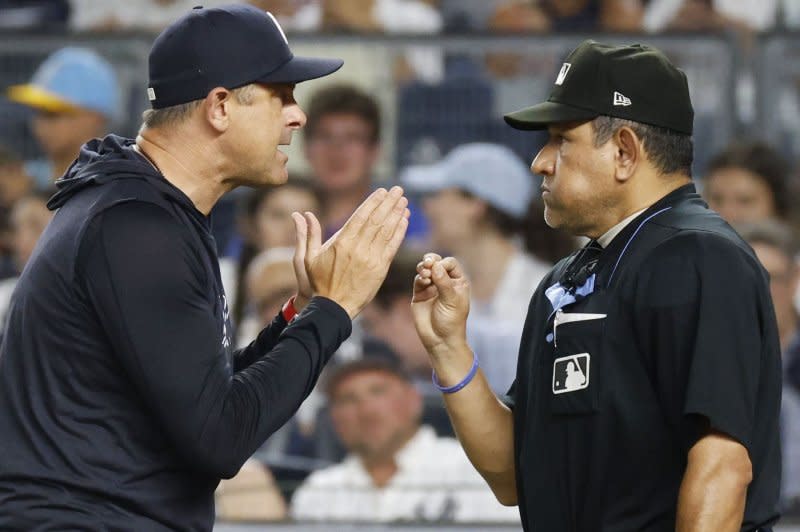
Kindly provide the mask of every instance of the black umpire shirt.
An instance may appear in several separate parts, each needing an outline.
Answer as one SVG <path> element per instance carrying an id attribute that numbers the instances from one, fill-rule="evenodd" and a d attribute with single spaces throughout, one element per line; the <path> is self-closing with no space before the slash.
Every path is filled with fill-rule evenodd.
<path id="1" fill-rule="evenodd" d="M 766 274 L 749 246 L 715 213 L 709 210 L 690 184 L 672 192 L 629 223 L 600 254 L 596 262 L 587 259 L 591 250 L 584 250 L 560 262 L 538 288 L 531 302 L 522 339 L 516 380 L 504 400 L 513 410 L 519 507 L 526 530 L 568 532 L 663 532 L 675 530 L 678 491 L 686 468 L 688 451 L 701 435 L 706 423 L 740 442 L 748 450 L 754 473 L 747 494 L 743 531 L 758 530 L 776 521 L 780 479 L 779 415 L 781 391 L 781 365 L 778 335 Z"/>
<path id="2" fill-rule="evenodd" d="M 213 493 L 221 477 L 230 477 L 270 434 L 288 420 L 313 387 L 324 364 L 351 331 L 347 312 L 330 300 L 316 297 L 290 326 L 279 316 L 245 350 L 231 349 L 230 322 L 208 218 L 132 149 L 132 140 L 111 136 L 86 144 L 50 204 L 59 210 L 44 232 L 15 289 L 0 353 L 0 530 L 107 530 L 122 531 L 211 530 L 214 519 Z"/>

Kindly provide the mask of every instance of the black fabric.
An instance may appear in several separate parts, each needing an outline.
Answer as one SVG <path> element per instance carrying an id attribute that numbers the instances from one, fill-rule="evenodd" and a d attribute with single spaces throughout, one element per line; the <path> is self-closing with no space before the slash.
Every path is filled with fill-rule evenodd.
<path id="1" fill-rule="evenodd" d="M 777 521 L 780 478 L 780 436 L 778 426 L 781 390 L 781 363 L 777 328 L 770 298 L 767 275 L 749 247 L 713 211 L 709 211 L 690 184 L 667 196 L 634 220 L 610 244 L 599 258 L 593 292 L 555 313 L 544 291 L 566 272 L 570 259 L 559 263 L 534 294 L 522 338 L 517 376 L 504 401 L 514 410 L 515 448 L 520 509 L 526 530 L 592 531 L 674 531 L 679 487 L 686 467 L 688 451 L 709 426 L 734 438 L 747 448 L 753 467 L 742 530 L 752 531 Z M 580 378 L 565 384 L 563 376 L 577 372 Z"/>
<path id="2" fill-rule="evenodd" d="M 558 280 L 560 284 L 573 293 L 587 281 L 588 277 L 594 273 L 597 267 L 599 259 L 603 251 L 602 247 L 597 240 L 592 240 L 578 251 L 571 260 Z"/>
<path id="3" fill-rule="evenodd" d="M 230 477 L 265 439 L 289 418 L 312 389 L 325 363 L 350 332 L 348 314 L 332 301 L 316 297 L 289 327 L 280 315 L 245 350 L 233 351 L 230 342 L 230 323 L 208 220 L 131 148 L 132 141 L 112 136 L 87 144 L 50 204 L 59 209 L 41 238 L 13 294 L 0 361 L 0 530 L 211 530 L 214 518 L 213 492 L 220 478 Z"/>

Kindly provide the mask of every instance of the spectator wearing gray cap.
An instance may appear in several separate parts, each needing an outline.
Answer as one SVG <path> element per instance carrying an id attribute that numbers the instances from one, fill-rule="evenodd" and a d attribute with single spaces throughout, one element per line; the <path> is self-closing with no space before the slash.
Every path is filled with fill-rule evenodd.
<path id="1" fill-rule="evenodd" d="M 435 165 L 409 167 L 400 176 L 401 181 L 409 190 L 423 194 L 423 208 L 430 225 L 432 247 L 459 258 L 472 280 L 471 310 L 467 328 L 471 343 L 482 363 L 490 383 L 495 391 L 504 391 L 513 380 L 519 343 L 530 296 L 550 269 L 550 265 L 524 251 L 518 238 L 536 186 L 536 180 L 524 163 L 508 147 L 487 143 L 470 143 L 455 148 Z"/>

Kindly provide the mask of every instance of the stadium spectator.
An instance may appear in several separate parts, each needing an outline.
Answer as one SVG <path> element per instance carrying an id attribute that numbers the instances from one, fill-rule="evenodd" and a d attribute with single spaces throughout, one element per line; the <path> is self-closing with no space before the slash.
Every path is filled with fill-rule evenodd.
<path id="1" fill-rule="evenodd" d="M 500 2 L 491 18 L 490 27 L 496 31 L 501 29 L 505 31 L 538 31 L 547 30 L 555 32 L 576 31 L 638 31 L 641 27 L 642 8 L 640 0 L 542 0 L 538 2 L 528 2 L 520 0 L 510 0 L 504 2 Z"/>
<path id="2" fill-rule="evenodd" d="M 390 266 L 387 276 L 372 302 L 364 310 L 361 317 L 363 327 L 366 332 L 388 344 L 401 360 L 406 370 L 413 376 L 422 378 L 426 383 L 430 383 L 430 364 L 428 355 L 415 330 L 410 308 L 411 296 L 409 285 L 416 274 L 416 266 L 420 259 L 420 255 L 411 251 L 401 249 Z"/>
<path id="3" fill-rule="evenodd" d="M 471 143 L 456 148 L 435 165 L 409 167 L 401 175 L 401 181 L 409 190 L 424 193 L 422 204 L 431 229 L 431 243 L 434 248 L 459 259 L 471 278 L 471 309 L 467 329 L 470 342 L 493 389 L 501 393 L 510 385 L 516 372 L 516 356 L 530 297 L 551 266 L 526 252 L 520 246 L 521 223 L 528 211 L 534 192 L 534 178 L 525 164 L 507 147 L 487 143 Z"/>
<path id="4" fill-rule="evenodd" d="M 324 199 L 321 221 L 326 237 L 337 231 L 372 189 L 375 169 L 380 153 L 381 116 L 378 104 L 369 94 L 351 85 L 333 85 L 314 93 L 308 106 L 306 127 L 304 131 L 305 154 L 312 171 L 313 178 Z M 426 229 L 424 220 L 415 205 L 410 204 L 411 217 L 406 238 L 412 240 L 424 238 Z"/>
<path id="5" fill-rule="evenodd" d="M 730 223 L 754 222 L 772 218 L 785 219 L 789 213 L 790 196 L 788 187 L 789 167 L 781 155 L 768 145 L 760 142 L 746 142 L 733 144 L 713 157 L 709 164 L 704 182 L 704 195 L 710 207 Z"/>
<path id="6" fill-rule="evenodd" d="M 349 453 L 342 463 L 312 473 L 295 493 L 290 512 L 295 519 L 306 521 L 388 522 L 397 521 L 436 522 L 520 522 L 517 509 L 500 505 L 475 471 L 455 439 L 437 437 L 430 427 L 420 425 L 421 397 L 401 367 L 384 359 L 367 358 L 339 366 L 328 378 L 326 387 L 330 401 L 333 425 Z"/>
<path id="7" fill-rule="evenodd" d="M 17 200 L 10 211 L 11 243 L 17 275 L 0 281 L 0 331 L 5 323 L 6 314 L 11 300 L 11 296 L 16 285 L 19 273 L 23 270 L 31 256 L 40 236 L 52 217 L 52 213 L 47 207 L 47 199 L 44 195 L 32 193 Z"/>
<path id="8" fill-rule="evenodd" d="M 296 282 L 293 264 L 294 247 L 272 247 L 260 253 L 249 263 L 243 285 L 243 293 L 244 314 L 238 328 L 237 341 L 239 347 L 243 347 L 253 341 L 261 330 L 272 321 L 275 315 L 280 311 L 282 306 L 296 292 Z"/>
<path id="9" fill-rule="evenodd" d="M 287 299 L 295 293 L 296 283 L 293 263 L 294 247 L 270 247 L 260 252 L 249 264 L 242 285 L 243 318 L 240 322 L 237 333 L 237 347 L 243 347 L 250 343 L 265 326 L 270 323 Z M 341 459 L 345 452 L 335 437 L 325 410 L 326 397 L 315 389 L 303 403 L 292 420 L 277 431 L 258 452 L 258 457 L 272 464 L 283 461 L 289 457 L 293 460 L 310 464 L 317 460 L 335 461 Z M 367 356 L 382 356 L 394 359 L 396 355 L 381 340 L 365 336 L 360 326 L 361 320 L 356 320 L 353 325 L 354 333 L 340 348 L 328 364 L 333 365 Z M 278 467 L 273 472 L 280 481 L 297 481 L 299 472 L 292 468 L 285 469 Z M 445 413 L 440 410 L 438 420 L 449 425 Z M 403 280 L 407 292 L 409 281 L 415 274 L 413 268 L 411 275 Z M 308 471 L 300 471 L 300 480 Z M 417 337 L 412 329 L 413 338 Z M 322 375 L 326 376 L 327 368 Z"/>
<path id="10" fill-rule="evenodd" d="M 416 266 L 421 257 L 418 253 L 401 249 L 390 266 L 387 276 L 372 302 L 362 312 L 360 325 L 367 334 L 385 343 L 397 356 L 423 399 L 423 422 L 433 427 L 439 435 L 454 435 L 440 392 L 433 387 L 431 380 L 431 368 L 428 355 L 416 332 L 411 311 L 411 293 L 408 286 L 416 274 Z"/>
<path id="11" fill-rule="evenodd" d="M 286 32 L 308 32 L 320 29 L 320 25 L 321 13 L 319 4 L 319 0 L 248 0 L 248 3 L 260 9 L 271 12 L 277 19 Z"/>
<path id="12" fill-rule="evenodd" d="M 273 248 L 294 246 L 295 240 L 294 226 L 291 217 L 292 212 L 312 212 L 320 216 L 321 199 L 313 185 L 306 180 L 290 178 L 288 182 L 278 187 L 270 186 L 251 190 L 242 199 L 237 217 L 238 231 L 226 249 L 225 258 L 220 261 L 221 274 L 235 323 L 240 324 L 243 318 L 244 304 L 245 276 L 251 260 L 260 253 Z M 242 337 L 238 326 L 236 333 L 237 343 L 248 343 L 253 338 Z"/>
<path id="13" fill-rule="evenodd" d="M 472 32 L 482 32 L 487 30 L 488 21 L 500 0 L 439 0 L 439 8 L 443 19 L 444 31 L 449 32 L 461 33 Z"/>
<path id="14" fill-rule="evenodd" d="M 11 225 L 11 212 L 16 202 L 30 194 L 33 189 L 33 180 L 27 175 L 23 161 L 13 150 L 0 145 L 0 279 L 16 278 L 19 273 L 14 255 L 13 232 Z M 8 299 L 2 292 L 9 286 L 13 287 L 15 280 L 9 283 L 5 283 L 6 287 L 0 288 L 0 302 Z"/>
<path id="15" fill-rule="evenodd" d="M 0 29 L 36 29 L 60 27 L 66 25 L 70 12 L 70 0 L 5 0 L 0 5 Z"/>
<path id="16" fill-rule="evenodd" d="M 272 248 L 293 246 L 295 241 L 295 231 L 291 216 L 292 212 L 309 212 L 320 213 L 322 200 L 311 182 L 298 179 L 290 179 L 286 184 L 270 189 L 264 189 L 256 191 L 253 227 L 256 246 L 260 250 L 267 250 Z"/>
<path id="17" fill-rule="evenodd" d="M 557 31 L 636 31 L 641 28 L 642 4 L 641 0 L 542 0 L 535 2 L 520 0 L 444 0 L 440 3 L 446 29 L 458 31 L 534 32 Z"/>
<path id="18" fill-rule="evenodd" d="M 255 459 L 249 459 L 242 467 L 233 479 L 222 479 L 215 493 L 215 503 L 217 519 L 224 521 L 245 521 L 249 522 L 260 521 L 273 521 L 284 520 L 287 516 L 287 505 L 269 469 Z"/>
<path id="19" fill-rule="evenodd" d="M 126 0 L 72 0 L 73 7 L 69 25 L 74 29 L 82 31 L 139 30 L 160 31 L 172 22 L 185 14 L 197 5 L 202 5 L 207 8 L 240 2 L 236 0 L 205 0 L 201 2 L 194 0 L 138 0 L 134 1 Z"/>
<path id="20" fill-rule="evenodd" d="M 8 212 L 16 201 L 29 194 L 32 190 L 34 184 L 30 176 L 26 174 L 24 162 L 18 155 L 6 147 L 0 146 L 0 210 L 4 211 L 3 217 L 6 217 Z"/>
<path id="21" fill-rule="evenodd" d="M 757 223 L 738 225 L 736 227 L 743 239 L 750 244 L 762 264 L 769 274 L 771 294 L 774 306 L 783 356 L 784 372 L 785 376 L 781 403 L 782 443 L 782 492 L 783 511 L 800 517 L 800 389 L 788 381 L 789 368 L 800 363 L 800 323 L 797 312 L 793 304 L 793 295 L 797 289 L 800 278 L 797 264 L 794 258 L 797 252 L 796 242 L 789 227 L 776 221 L 763 221 Z"/>
<path id="22" fill-rule="evenodd" d="M 423 0 L 351 0 L 347 2 L 325 1 L 319 2 L 322 19 L 322 28 L 330 30 L 340 30 L 360 32 L 414 33 L 435 33 L 440 31 L 442 25 L 440 13 L 429 3 Z"/>
<path id="23" fill-rule="evenodd" d="M 687 31 L 709 31 L 731 29 L 747 33 L 755 31 L 767 31 L 775 25 L 778 11 L 779 0 L 649 0 L 644 12 L 643 27 L 648 31 L 655 32 L 668 30 Z"/>
<path id="24" fill-rule="evenodd" d="M 350 0 L 344 1 L 320 0 L 249 0 L 252 5 L 272 11 L 287 31 L 309 32 L 318 31 L 341 33 L 372 34 L 435 34 L 442 30 L 443 24 L 441 15 L 430 0 Z M 429 46 L 410 46 L 398 55 L 394 64 L 395 75 L 399 80 L 413 77 L 437 82 L 443 76 L 443 64 L 438 50 Z"/>
<path id="25" fill-rule="evenodd" d="M 36 111 L 32 121 L 33 132 L 47 160 L 29 162 L 26 166 L 27 173 L 34 177 L 39 188 L 50 189 L 54 180 L 62 176 L 77 157 L 81 146 L 90 139 L 104 135 L 119 112 L 120 93 L 116 74 L 112 65 L 95 52 L 86 48 L 68 47 L 59 50 L 48 57 L 39 67 L 28 84 L 12 86 L 8 90 L 9 99 L 27 106 Z"/>

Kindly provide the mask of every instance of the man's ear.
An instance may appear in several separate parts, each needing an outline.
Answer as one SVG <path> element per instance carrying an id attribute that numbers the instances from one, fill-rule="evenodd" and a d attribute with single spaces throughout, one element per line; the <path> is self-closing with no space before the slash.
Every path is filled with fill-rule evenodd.
<path id="1" fill-rule="evenodd" d="M 209 92 L 204 101 L 203 106 L 205 111 L 204 116 L 209 125 L 219 133 L 226 131 L 230 124 L 230 109 L 233 93 L 229 90 L 223 87 L 216 87 Z"/>
<path id="2" fill-rule="evenodd" d="M 643 157 L 643 145 L 641 141 L 634 131 L 630 127 L 624 126 L 616 131 L 613 138 L 615 146 L 615 151 L 614 155 L 616 168 L 615 177 L 618 181 L 623 182 L 631 178 L 635 173 Z"/>

